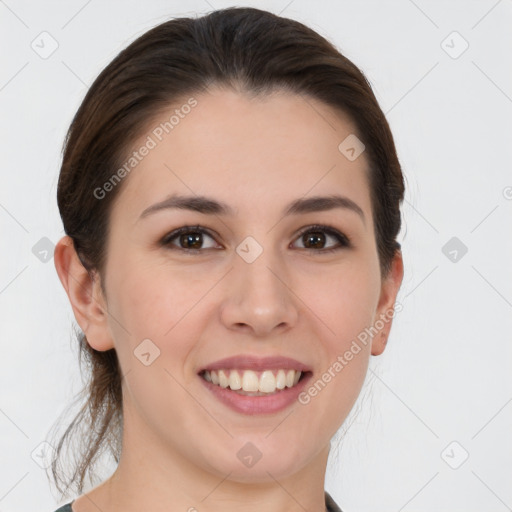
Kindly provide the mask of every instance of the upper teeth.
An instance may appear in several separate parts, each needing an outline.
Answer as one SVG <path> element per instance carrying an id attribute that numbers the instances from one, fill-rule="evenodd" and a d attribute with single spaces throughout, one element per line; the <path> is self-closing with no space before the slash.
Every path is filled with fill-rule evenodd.
<path id="1" fill-rule="evenodd" d="M 276 391 L 276 389 L 282 389 L 294 386 L 300 378 L 302 372 L 297 370 L 288 370 L 280 369 L 276 372 L 271 370 L 266 370 L 262 372 L 257 372 L 250 370 L 233 370 L 205 371 L 203 375 L 206 380 L 224 388 L 230 387 L 233 390 L 241 390 L 251 392 L 262 392 L 271 393 Z"/>

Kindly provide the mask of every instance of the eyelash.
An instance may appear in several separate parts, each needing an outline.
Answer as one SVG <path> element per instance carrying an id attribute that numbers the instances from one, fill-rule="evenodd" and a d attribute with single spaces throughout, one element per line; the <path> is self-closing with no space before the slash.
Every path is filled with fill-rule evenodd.
<path id="1" fill-rule="evenodd" d="M 319 231 L 333 237 L 341 244 L 333 248 L 323 249 L 318 249 L 306 248 L 303 250 L 318 252 L 322 254 L 335 252 L 345 248 L 351 248 L 352 246 L 350 239 L 345 235 L 341 233 L 336 229 L 330 226 L 324 225 L 313 225 L 307 227 L 299 233 L 296 239 L 298 239 L 308 232 L 315 232 Z M 182 234 L 199 233 L 205 234 L 213 238 L 215 237 L 207 230 L 197 225 L 195 226 L 185 226 L 177 229 L 167 234 L 160 242 L 162 246 L 171 247 L 187 253 L 198 254 L 205 251 L 202 249 L 190 249 L 172 246 L 171 242 L 176 238 Z"/>

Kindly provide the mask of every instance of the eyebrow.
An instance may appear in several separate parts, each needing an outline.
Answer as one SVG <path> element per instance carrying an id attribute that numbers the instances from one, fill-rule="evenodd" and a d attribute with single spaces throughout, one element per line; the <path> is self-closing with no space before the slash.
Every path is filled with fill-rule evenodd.
<path id="1" fill-rule="evenodd" d="M 166 209 L 176 209 L 189 210 L 209 215 L 218 215 L 235 216 L 235 210 L 225 203 L 203 196 L 187 196 L 173 195 L 158 203 L 154 204 L 143 211 L 138 219 L 144 218 L 153 213 Z M 302 198 L 292 201 L 282 212 L 283 216 L 295 215 L 332 210 L 333 209 L 340 208 L 357 213 L 365 224 L 365 218 L 364 213 L 357 203 L 345 196 L 337 195 L 332 195 L 328 196 L 316 196 L 304 199 Z"/>

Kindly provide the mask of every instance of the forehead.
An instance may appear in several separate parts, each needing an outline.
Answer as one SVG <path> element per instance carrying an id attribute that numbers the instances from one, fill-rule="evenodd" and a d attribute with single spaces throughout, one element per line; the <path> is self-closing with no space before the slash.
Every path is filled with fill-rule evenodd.
<path id="1" fill-rule="evenodd" d="M 367 177 L 367 162 L 365 153 L 351 162 L 339 149 L 340 143 L 357 132 L 349 117 L 312 98 L 282 91 L 256 97 L 226 89 L 213 89 L 207 92 L 192 96 L 161 111 L 158 116 L 152 119 L 126 156 L 126 162 L 134 150 L 139 153 L 136 163 L 129 172 L 115 207 L 132 221 L 147 207 L 175 193 L 213 197 L 230 205 L 236 212 L 256 212 L 264 206 L 267 211 L 281 211 L 283 204 L 308 195 L 343 194 L 358 203 L 361 208 L 369 213 L 371 209 Z"/>

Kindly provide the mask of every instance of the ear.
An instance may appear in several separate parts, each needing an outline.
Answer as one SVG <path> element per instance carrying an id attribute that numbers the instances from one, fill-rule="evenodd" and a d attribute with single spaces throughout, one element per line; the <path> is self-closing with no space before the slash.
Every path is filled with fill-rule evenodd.
<path id="1" fill-rule="evenodd" d="M 394 315 L 396 298 L 402 281 L 404 272 L 402 254 L 399 248 L 395 253 L 388 276 L 382 280 L 381 292 L 375 318 L 374 325 L 379 331 L 373 337 L 371 355 L 379 355 L 384 351 L 391 327 Z"/>
<path id="2" fill-rule="evenodd" d="M 90 346 L 99 351 L 104 351 L 115 347 L 112 338 L 108 324 L 108 313 L 105 299 L 101 290 L 99 274 L 93 273 L 92 278 L 82 264 L 76 252 L 72 239 L 68 236 L 64 236 L 56 245 L 54 255 L 54 263 L 60 280 L 67 294 L 73 310 L 75 318 L 85 335 Z"/>

